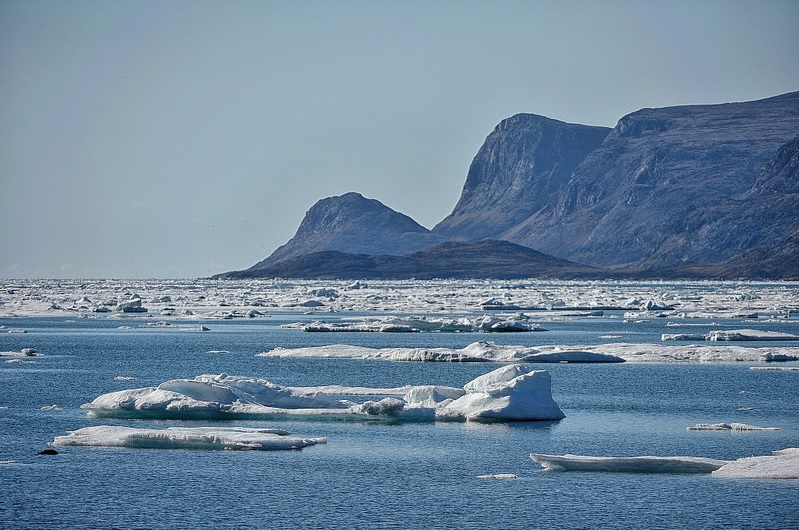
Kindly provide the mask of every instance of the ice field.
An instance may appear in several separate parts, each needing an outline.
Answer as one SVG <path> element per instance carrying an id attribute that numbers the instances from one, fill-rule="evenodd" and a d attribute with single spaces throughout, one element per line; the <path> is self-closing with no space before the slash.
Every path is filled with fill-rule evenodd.
<path id="1" fill-rule="evenodd" d="M 4 528 L 122 527 L 317 528 L 518 528 L 541 527 L 799 528 L 799 487 L 799 286 L 790 283 L 676 282 L 403 281 L 399 282 L 0 280 L 0 525 Z"/>

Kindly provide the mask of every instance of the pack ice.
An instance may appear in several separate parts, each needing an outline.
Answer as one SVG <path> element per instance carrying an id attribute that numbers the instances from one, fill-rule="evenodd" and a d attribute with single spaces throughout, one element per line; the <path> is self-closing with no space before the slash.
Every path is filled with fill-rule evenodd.
<path id="1" fill-rule="evenodd" d="M 504 366 L 471 381 L 462 388 L 435 386 L 403 387 L 404 395 L 397 395 L 398 389 L 372 389 L 340 387 L 284 387 L 262 379 L 255 379 L 223 374 L 198 376 L 194 379 L 182 379 L 167 381 L 158 386 L 123 390 L 102 395 L 81 407 L 92 417 L 202 419 L 276 419 L 288 417 L 323 420 L 398 421 L 514 421 L 557 420 L 566 417 L 551 396 L 551 381 L 548 371 L 530 369 L 521 363 Z M 332 390 L 341 395 L 386 395 L 381 400 L 358 403 L 345 399 L 337 399 L 323 390 Z"/>

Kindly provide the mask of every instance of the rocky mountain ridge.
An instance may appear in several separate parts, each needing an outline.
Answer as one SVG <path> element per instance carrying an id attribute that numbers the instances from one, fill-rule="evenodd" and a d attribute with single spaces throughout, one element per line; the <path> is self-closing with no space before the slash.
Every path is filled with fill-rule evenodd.
<path id="1" fill-rule="evenodd" d="M 460 198 L 452 213 L 431 230 L 374 200 L 352 193 L 321 200 L 309 210 L 293 239 L 247 271 L 275 274 L 274 266 L 291 259 L 329 251 L 350 255 L 327 255 L 329 260 L 359 262 L 365 272 L 377 273 L 374 262 L 353 256 L 406 256 L 405 263 L 393 262 L 394 270 L 422 267 L 409 277 L 427 277 L 432 270 L 447 277 L 447 270 L 428 259 L 412 259 L 408 256 L 452 240 L 463 245 L 449 251 L 467 251 L 467 244 L 485 240 L 502 240 L 543 252 L 562 260 L 602 268 L 607 275 L 766 278 L 799 278 L 799 121 L 799 91 L 753 102 L 643 109 L 623 117 L 613 129 L 570 124 L 531 114 L 519 114 L 502 121 L 487 138 L 471 164 Z M 471 270 L 472 277 L 492 277 L 490 253 L 510 249 L 487 245 L 469 251 L 482 253 Z M 521 272 L 526 258 L 514 251 Z M 304 263 L 321 265 L 318 255 Z"/>

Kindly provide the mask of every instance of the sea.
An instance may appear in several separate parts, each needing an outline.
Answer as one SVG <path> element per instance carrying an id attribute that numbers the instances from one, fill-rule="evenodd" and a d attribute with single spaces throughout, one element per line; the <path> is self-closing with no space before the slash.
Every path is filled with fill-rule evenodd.
<path id="1" fill-rule="evenodd" d="M 103 424 L 151 427 L 212 425 L 207 421 L 92 419 L 80 406 L 107 392 L 156 385 L 166 380 L 224 373 L 260 378 L 288 386 L 344 385 L 388 388 L 409 385 L 460 386 L 500 365 L 492 363 L 395 362 L 357 359 L 304 359 L 255 356 L 269 349 L 344 344 L 378 347 L 462 347 L 479 340 L 530 346 L 541 344 L 598 344 L 613 341 L 652 343 L 670 331 L 661 317 L 631 323 L 620 311 L 545 322 L 546 332 L 493 334 L 477 333 L 309 333 L 282 325 L 315 318 L 301 308 L 269 312 L 268 318 L 182 319 L 179 326 L 143 326 L 153 315 L 21 316 L 0 318 L 0 352 L 34 346 L 42 355 L 0 364 L 0 529 L 208 528 L 403 528 L 447 529 L 460 528 L 620 528 L 799 529 L 799 481 L 725 478 L 704 474 L 647 474 L 545 471 L 528 457 L 532 453 L 608 456 L 683 455 L 732 460 L 799 445 L 799 371 L 750 369 L 767 363 L 735 362 L 614 363 L 610 364 L 559 363 L 535 365 L 550 372 L 553 397 L 567 417 L 558 421 L 503 423 L 403 423 L 301 420 L 223 422 L 225 426 L 278 427 L 299 436 L 327 437 L 327 443 L 292 451 L 244 451 L 87 447 L 57 447 L 57 455 L 40 455 L 56 437 L 82 427 Z M 738 422 L 780 430 L 739 432 L 687 430 L 690 425 L 719 422 Z M 692 333 L 725 325 L 724 319 L 692 320 Z M 779 325 L 778 331 L 797 331 L 799 323 Z M 745 327 L 771 329 L 768 324 L 754 321 Z M 366 311 L 345 317 L 377 315 Z"/>

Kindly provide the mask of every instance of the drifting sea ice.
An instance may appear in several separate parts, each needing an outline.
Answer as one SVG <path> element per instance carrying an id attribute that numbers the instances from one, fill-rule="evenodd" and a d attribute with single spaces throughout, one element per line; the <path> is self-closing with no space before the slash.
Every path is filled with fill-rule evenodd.
<path id="1" fill-rule="evenodd" d="M 282 417 L 371 421 L 516 421 L 557 420 L 566 417 L 551 397 L 551 381 L 548 372 L 531 370 L 523 365 L 507 365 L 473 380 L 462 389 L 430 386 L 408 388 L 403 399 L 392 397 L 358 403 L 342 399 L 338 400 L 316 388 L 283 387 L 262 379 L 254 379 L 226 375 L 201 375 L 192 380 L 182 379 L 167 381 L 158 386 L 118 391 L 102 395 L 81 407 L 92 417 L 207 419 L 240 418 L 272 419 Z M 367 392 L 362 388 L 337 387 L 343 395 L 370 394 L 380 395 L 378 391 Z"/>
<path id="2" fill-rule="evenodd" d="M 633 362 L 728 362 L 799 361 L 799 347 L 776 347 L 760 348 L 712 343 L 682 346 L 640 343 L 617 343 L 597 345 L 550 345 L 532 346 L 502 345 L 489 341 L 478 341 L 460 349 L 442 348 L 373 348 L 343 344 L 298 348 L 277 348 L 256 354 L 263 357 L 330 358 L 350 358 L 395 361 L 454 362 L 575 362 L 598 363 Z"/>
<path id="3" fill-rule="evenodd" d="M 551 455 L 531 453 L 530 457 L 548 471 L 576 471 L 630 473 L 710 473 L 714 476 L 738 478 L 773 479 L 799 479 L 799 448 L 788 448 L 782 450 L 774 451 L 772 455 L 748 457 L 730 461 L 699 457 L 680 456 L 668 457 L 653 456 L 603 457 L 579 455 Z"/>
<path id="4" fill-rule="evenodd" d="M 230 450 L 296 450 L 313 445 L 326 443 L 326 438 L 322 437 L 311 438 L 291 437 L 289 432 L 278 429 L 256 429 L 205 427 L 173 427 L 161 429 L 134 428 L 121 426 L 100 425 L 78 429 L 63 436 L 56 437 L 50 444 L 56 446 L 88 446 L 171 449 Z"/>

